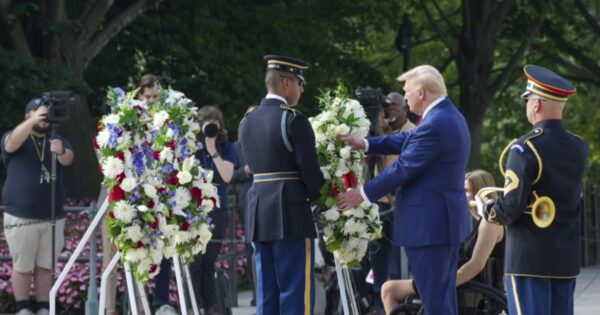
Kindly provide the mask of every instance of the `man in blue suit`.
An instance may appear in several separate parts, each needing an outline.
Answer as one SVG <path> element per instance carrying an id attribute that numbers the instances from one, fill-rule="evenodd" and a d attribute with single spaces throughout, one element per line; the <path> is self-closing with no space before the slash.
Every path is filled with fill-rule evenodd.
<path id="1" fill-rule="evenodd" d="M 426 314 L 457 314 L 456 277 L 459 244 L 467 236 L 469 222 L 466 197 L 464 191 L 464 179 L 470 148 L 470 136 L 466 121 L 447 96 L 444 79 L 436 68 L 423 64 L 401 75 L 397 80 L 404 81 L 405 98 L 411 110 L 422 117 L 418 127 L 410 131 L 386 136 L 363 139 L 349 135 L 341 138 L 356 150 L 364 150 L 371 154 L 399 154 L 399 158 L 382 173 L 359 189 L 352 190 L 340 196 L 338 203 L 343 210 L 350 209 L 365 201 L 374 202 L 384 195 L 396 191 L 396 195 L 394 227 L 394 241 L 397 245 L 404 246 L 413 272 L 417 290 L 422 298 Z"/>

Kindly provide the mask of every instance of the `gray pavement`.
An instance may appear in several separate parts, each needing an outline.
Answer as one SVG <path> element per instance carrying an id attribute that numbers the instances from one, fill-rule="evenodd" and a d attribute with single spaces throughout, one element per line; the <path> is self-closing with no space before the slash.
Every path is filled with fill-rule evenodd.
<path id="1" fill-rule="evenodd" d="M 600 265 L 583 268 L 577 280 L 575 296 L 575 315 L 600 315 Z M 232 309 L 233 315 L 251 315 L 256 313 L 256 308 L 249 305 L 252 298 L 252 293 L 249 291 L 245 291 L 238 294 L 238 307 Z"/>

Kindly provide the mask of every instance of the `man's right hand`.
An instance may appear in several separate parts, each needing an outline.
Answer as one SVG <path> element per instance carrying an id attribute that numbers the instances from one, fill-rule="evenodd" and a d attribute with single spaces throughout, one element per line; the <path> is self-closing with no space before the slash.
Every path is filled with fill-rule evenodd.
<path id="1" fill-rule="evenodd" d="M 348 145 L 350 145 L 353 150 L 358 150 L 363 151 L 366 149 L 365 140 L 364 138 L 360 138 L 352 135 L 341 135 L 343 136 L 339 136 L 339 139 L 343 141 Z"/>
<path id="2" fill-rule="evenodd" d="M 45 121 L 47 117 L 48 108 L 45 106 L 39 106 L 38 109 L 33 112 L 29 118 L 29 122 L 30 121 L 33 123 L 31 124 L 36 124 L 40 122 Z"/>

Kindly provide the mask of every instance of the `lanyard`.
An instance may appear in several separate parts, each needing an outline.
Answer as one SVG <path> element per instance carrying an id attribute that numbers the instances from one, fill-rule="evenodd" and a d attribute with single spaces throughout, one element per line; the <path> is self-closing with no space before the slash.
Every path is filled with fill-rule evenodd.
<path id="1" fill-rule="evenodd" d="M 46 135 L 43 136 L 43 142 L 41 150 L 41 152 L 38 146 L 37 142 L 33 135 L 30 135 L 31 138 L 35 147 L 37 155 L 40 161 L 41 162 L 43 163 L 45 156 L 46 137 Z"/>

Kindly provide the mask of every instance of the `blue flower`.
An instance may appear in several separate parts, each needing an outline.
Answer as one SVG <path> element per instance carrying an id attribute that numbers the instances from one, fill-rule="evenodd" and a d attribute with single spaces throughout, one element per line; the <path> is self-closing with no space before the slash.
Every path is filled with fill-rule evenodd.
<path id="1" fill-rule="evenodd" d="M 138 176 L 141 176 L 143 173 L 145 169 L 145 160 L 144 153 L 142 152 L 138 152 L 134 155 L 133 159 L 133 163 L 135 167 L 135 171 Z"/>
<path id="2" fill-rule="evenodd" d="M 123 90 L 119 87 L 117 87 L 113 89 L 114 92 L 119 95 L 123 95 L 125 94 L 124 90 Z"/>
<path id="3" fill-rule="evenodd" d="M 161 172 L 164 174 L 170 174 L 174 169 L 173 165 L 171 164 L 166 164 L 161 168 Z"/>

